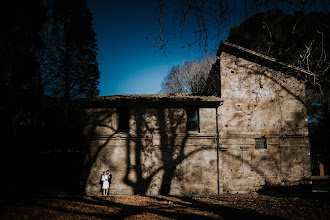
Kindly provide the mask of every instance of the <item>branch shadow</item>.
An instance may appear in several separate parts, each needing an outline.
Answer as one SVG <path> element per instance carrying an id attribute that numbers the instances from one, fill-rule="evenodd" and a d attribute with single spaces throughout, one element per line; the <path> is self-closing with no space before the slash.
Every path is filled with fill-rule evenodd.
<path id="1" fill-rule="evenodd" d="M 186 117 L 183 105 L 178 108 L 171 108 L 171 106 L 149 106 L 145 103 L 140 103 L 136 100 L 131 107 L 129 102 L 125 105 L 130 107 L 130 121 L 134 123 L 135 129 L 131 128 L 124 136 L 126 152 L 124 177 L 121 181 L 131 188 L 134 194 L 145 195 L 153 194 L 168 195 L 173 194 L 172 190 L 173 180 L 177 178 L 184 182 L 186 177 L 184 173 L 178 171 L 177 167 L 179 166 L 190 157 L 208 148 L 207 147 L 197 148 L 187 153 L 187 144 L 190 140 L 190 136 L 185 129 Z M 88 142 L 85 146 L 86 164 L 83 179 L 85 189 L 88 184 L 88 177 L 94 164 L 97 160 L 101 151 L 105 148 L 111 148 L 110 140 L 119 133 L 117 129 L 106 122 L 117 111 L 114 110 L 100 116 L 96 112 L 88 126 L 91 126 Z M 301 88 L 293 88 L 291 82 L 284 82 L 285 80 L 280 77 L 274 76 L 263 67 L 258 68 L 246 67 L 246 76 L 242 76 L 238 87 L 244 86 L 250 76 L 254 76 L 259 77 L 259 82 L 255 82 L 250 90 L 256 92 L 255 98 L 256 103 L 258 103 L 260 89 L 264 86 L 274 87 L 273 90 L 279 90 L 275 98 L 279 99 L 280 93 L 284 92 L 291 96 L 306 108 L 305 96 L 302 92 Z M 288 128 L 293 133 L 299 133 L 304 124 L 300 123 L 305 121 L 303 107 L 301 112 L 297 112 L 293 115 L 294 121 L 282 123 L 283 116 L 279 116 L 281 120 L 275 122 L 280 124 L 273 127 L 274 130 L 268 132 L 279 136 L 288 132 Z M 265 179 L 265 182 L 271 182 L 263 169 L 251 163 L 251 153 L 247 159 L 232 152 L 221 150 L 222 154 L 228 157 L 229 159 L 245 165 L 249 169 Z M 97 132 L 100 127 L 111 130 L 110 134 L 103 136 Z M 280 159 L 274 158 L 274 166 L 280 173 L 281 163 Z M 99 144 L 92 153 L 90 149 L 94 142 L 102 139 L 102 144 Z M 251 114 L 248 120 L 252 120 L 256 106 L 252 107 Z M 262 85 L 261 81 L 261 77 L 265 77 L 268 85 Z M 242 121 L 243 117 L 237 119 L 235 115 L 231 120 L 237 120 L 239 125 Z M 220 83 L 211 85 L 219 90 Z M 213 71 L 221 70 L 214 65 Z M 276 100 L 277 104 L 281 105 L 283 101 Z M 243 175 L 239 175 L 235 177 L 241 180 Z M 213 82 L 220 80 L 213 78 Z M 249 59 L 247 60 L 255 62 L 254 60 Z M 282 111 L 282 105 L 279 110 Z M 115 104 L 112 108 L 116 108 Z"/>
<path id="2" fill-rule="evenodd" d="M 135 138 L 128 139 L 127 144 L 127 165 L 132 164 L 131 158 L 129 154 L 131 151 L 131 145 L 130 141 L 133 140 L 135 147 L 134 167 L 130 166 L 127 166 L 124 182 L 134 188 L 134 194 L 144 195 L 152 193 L 149 191 L 153 184 L 155 189 L 151 189 L 156 194 L 166 195 L 170 194 L 172 180 L 175 175 L 176 167 L 190 156 L 201 150 L 198 149 L 185 155 L 184 152 L 188 136 L 182 129 L 185 122 L 185 114 L 182 108 L 180 114 L 176 114 L 178 109 L 155 108 L 146 112 L 144 108 L 137 108 L 135 112 L 135 121 L 136 123 Z M 134 171 L 136 176 L 136 181 L 130 179 L 129 175 L 131 171 Z M 161 175 L 161 183 L 154 179 L 156 175 Z M 159 152 L 160 155 L 156 155 L 153 151 Z M 153 166 L 146 165 L 149 161 Z M 154 121 L 149 120 L 154 116 Z M 153 179 L 157 183 L 152 184 Z M 183 133 L 183 137 L 179 135 Z M 155 144 L 155 142 L 159 142 L 159 144 Z M 158 183 L 158 186 L 155 186 Z"/>
<path id="3" fill-rule="evenodd" d="M 250 210 L 238 209 L 218 204 L 211 204 L 200 201 L 197 200 L 192 197 L 187 196 L 177 197 L 179 196 L 174 196 L 172 197 L 182 201 L 181 204 L 189 204 L 189 207 L 192 207 L 205 212 L 210 212 L 216 214 L 220 217 L 226 219 L 237 219 L 248 218 L 250 217 L 256 219 L 280 219 L 280 218 L 273 216 L 265 214 Z M 170 200 L 160 198 L 156 198 L 158 199 L 168 201 L 172 201 Z"/>
<path id="4" fill-rule="evenodd" d="M 157 107 L 153 106 L 141 107 L 130 107 L 130 131 L 122 135 L 109 121 L 116 112 L 115 108 L 99 110 L 91 110 L 88 114 L 83 117 L 88 118 L 87 122 L 82 124 L 82 131 L 86 126 L 88 133 L 84 140 L 84 145 L 85 162 L 83 178 L 83 188 L 86 188 L 90 182 L 89 178 L 94 166 L 98 159 L 102 150 L 106 148 L 108 155 L 113 151 L 111 150 L 119 146 L 110 140 L 120 133 L 122 136 L 121 141 L 126 143 L 119 145 L 125 148 L 125 165 L 123 179 L 117 179 L 132 189 L 133 194 L 146 195 L 154 194 L 167 195 L 173 193 L 172 185 L 174 177 L 184 182 L 185 176 L 184 172 L 178 172 L 177 167 L 189 158 L 203 151 L 211 150 L 215 150 L 214 146 L 204 145 L 200 146 L 196 145 L 196 149 L 191 147 L 187 152 L 187 143 L 190 137 L 186 130 L 186 122 L 187 118 L 184 106 L 165 106 Z M 104 128 L 109 130 L 109 134 L 105 135 L 99 131 Z M 106 163 L 110 164 L 113 162 L 109 161 Z"/>
<path id="5" fill-rule="evenodd" d="M 150 216 L 150 214 L 154 214 L 158 217 L 181 219 L 191 219 L 189 218 L 198 219 L 240 219 L 250 217 L 256 219 L 281 219 L 281 218 L 251 210 L 228 207 L 220 204 L 212 204 L 196 200 L 195 198 L 191 197 L 170 196 L 164 197 L 141 197 L 150 200 L 155 200 L 154 205 L 131 205 L 117 201 L 111 201 L 111 198 L 105 200 L 98 197 L 89 197 L 87 198 L 83 197 L 74 196 L 70 197 L 60 198 L 70 205 L 70 202 L 78 202 L 85 207 L 91 205 L 97 207 L 97 208 L 89 212 L 76 210 L 73 206 L 68 206 L 60 205 L 51 203 L 47 203 L 38 201 L 30 202 L 31 205 L 37 206 L 46 209 L 66 214 L 82 216 L 90 218 L 92 217 L 101 218 L 109 218 L 113 219 L 122 218 L 133 217 L 137 215 L 143 215 Z M 107 208 L 118 210 L 114 213 L 107 213 Z M 220 200 L 220 198 L 215 197 L 215 199 Z"/>
<path id="6" fill-rule="evenodd" d="M 125 143 L 122 147 L 126 148 L 125 163 L 125 175 L 121 181 L 132 189 L 133 194 L 146 195 L 169 195 L 175 193 L 172 188 L 173 179 L 180 179 L 182 185 L 187 184 L 187 174 L 184 172 L 179 172 L 177 167 L 194 155 L 209 150 L 216 152 L 215 146 L 199 146 L 187 152 L 187 146 L 190 136 L 185 131 L 186 116 L 183 108 L 165 109 L 167 108 L 154 108 L 147 110 L 144 108 L 136 108 L 131 110 L 131 119 L 135 124 L 129 133 L 125 134 Z M 84 189 L 90 184 L 88 178 L 94 165 L 98 159 L 100 152 L 105 148 L 111 149 L 115 147 L 110 141 L 118 132 L 115 127 L 109 125 L 109 123 L 104 124 L 104 121 L 108 121 L 116 111 L 114 110 L 104 110 L 107 114 L 94 112 L 90 118 L 93 123 L 86 123 L 90 126 L 89 133 L 89 137 L 85 139 L 85 156 L 86 154 L 83 179 Z M 232 161 L 236 161 L 243 164 L 265 179 L 265 182 L 270 182 L 261 168 L 252 164 L 249 158 L 244 158 L 231 152 L 222 150 L 220 155 L 225 155 Z M 98 132 L 100 128 L 110 129 L 112 134 L 108 136 L 101 136 Z M 102 140 L 102 144 L 93 147 L 93 142 Z M 276 167 L 279 167 L 279 161 L 275 161 Z M 243 175 L 236 177 L 243 180 Z M 217 170 L 216 165 L 213 170 Z M 93 150 L 90 148 L 97 148 Z"/>

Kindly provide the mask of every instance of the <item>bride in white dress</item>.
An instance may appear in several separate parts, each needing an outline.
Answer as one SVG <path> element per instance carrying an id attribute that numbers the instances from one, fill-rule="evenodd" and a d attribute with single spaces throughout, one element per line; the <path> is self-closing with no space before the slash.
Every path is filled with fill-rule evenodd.
<path id="1" fill-rule="evenodd" d="M 104 170 L 102 177 L 101 175 L 102 186 L 103 192 L 103 196 L 106 196 L 108 194 L 109 186 L 108 176 Z"/>

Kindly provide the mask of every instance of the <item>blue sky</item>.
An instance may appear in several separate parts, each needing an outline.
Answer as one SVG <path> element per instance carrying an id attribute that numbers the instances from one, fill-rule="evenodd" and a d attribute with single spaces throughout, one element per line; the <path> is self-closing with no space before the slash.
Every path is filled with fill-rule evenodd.
<path id="1" fill-rule="evenodd" d="M 93 14 L 93 25 L 98 43 L 99 49 L 98 59 L 101 75 L 99 87 L 101 96 L 107 95 L 124 94 L 150 94 L 160 92 L 161 83 L 173 65 L 181 64 L 185 60 L 199 59 L 201 54 L 195 53 L 191 50 L 189 51 L 185 45 L 182 49 L 183 44 L 193 41 L 192 29 L 187 28 L 184 33 L 186 37 L 179 42 L 175 42 L 175 34 L 180 36 L 169 22 L 166 23 L 167 30 L 172 38 L 165 57 L 160 52 L 154 44 L 152 34 L 156 35 L 159 30 L 158 26 L 152 23 L 154 9 L 153 4 L 159 2 L 154 0 L 87 0 L 88 7 Z M 245 12 L 242 7 L 237 9 L 239 13 L 235 13 L 234 17 L 229 18 L 232 27 L 235 24 L 240 24 L 244 17 Z M 228 35 L 228 30 L 221 33 L 221 38 L 225 39 Z M 215 51 L 220 41 L 218 42 L 213 42 Z M 317 4 L 315 8 L 323 8 Z M 288 11 L 296 9 L 292 8 Z"/>
<path id="2" fill-rule="evenodd" d="M 178 46 L 172 48 L 165 58 L 153 44 L 150 34 L 155 33 L 155 27 L 152 23 L 152 18 L 153 8 L 150 0 L 123 1 L 109 0 L 87 0 L 88 6 L 93 15 L 93 24 L 99 48 L 98 61 L 101 74 L 99 87 L 101 96 L 119 94 L 150 94 L 159 92 L 161 83 L 163 79 L 168 72 L 170 67 L 181 63 L 185 60 L 195 58 L 193 54 L 187 54 L 186 50 Z"/>

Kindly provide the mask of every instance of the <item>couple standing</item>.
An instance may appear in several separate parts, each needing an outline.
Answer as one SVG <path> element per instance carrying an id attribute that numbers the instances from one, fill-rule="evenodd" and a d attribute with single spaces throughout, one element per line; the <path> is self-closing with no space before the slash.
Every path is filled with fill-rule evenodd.
<path id="1" fill-rule="evenodd" d="M 104 171 L 101 177 L 102 186 L 103 192 L 103 196 L 110 195 L 110 191 L 109 190 L 111 182 L 112 176 L 112 175 L 109 170 L 105 171 Z"/>

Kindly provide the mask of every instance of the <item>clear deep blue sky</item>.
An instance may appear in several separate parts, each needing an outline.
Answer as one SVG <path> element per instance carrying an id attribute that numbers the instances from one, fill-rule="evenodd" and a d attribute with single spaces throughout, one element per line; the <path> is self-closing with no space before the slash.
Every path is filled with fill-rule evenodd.
<path id="1" fill-rule="evenodd" d="M 185 60 L 199 59 L 200 54 L 189 51 L 187 53 L 187 48 L 181 48 L 181 44 L 173 44 L 168 49 L 165 58 L 153 44 L 153 38 L 150 34 L 157 34 L 159 27 L 152 25 L 152 21 L 154 10 L 155 1 L 151 0 L 87 0 L 88 7 L 93 14 L 93 25 L 99 47 L 98 56 L 99 67 L 101 74 L 99 87 L 101 96 L 107 95 L 124 94 L 150 94 L 160 92 L 161 83 L 172 66 L 180 64 Z M 230 18 L 232 25 L 241 23 L 244 16 L 235 13 L 235 17 Z M 194 37 L 189 38 L 192 34 L 192 30 L 187 30 L 188 38 L 184 38 L 186 43 Z M 222 33 L 221 38 L 225 39 L 229 31 Z M 220 42 L 214 42 L 214 50 Z M 318 3 L 316 9 L 323 8 Z M 289 11 L 295 10 L 295 8 L 291 8 Z M 171 29 L 172 25 L 166 27 Z M 173 27 L 171 31 L 175 32 Z"/>
<path id="2" fill-rule="evenodd" d="M 101 73 L 99 88 L 101 96 L 107 95 L 124 94 L 150 94 L 159 92 L 161 83 L 163 79 L 168 72 L 170 67 L 181 63 L 185 60 L 195 58 L 193 53 L 187 54 L 186 50 L 179 47 L 173 47 L 165 58 L 154 45 L 150 34 L 157 32 L 152 24 L 152 18 L 153 8 L 150 0 L 87 0 L 88 6 L 93 15 L 93 24 L 99 48 L 98 55 L 99 68 Z"/>

